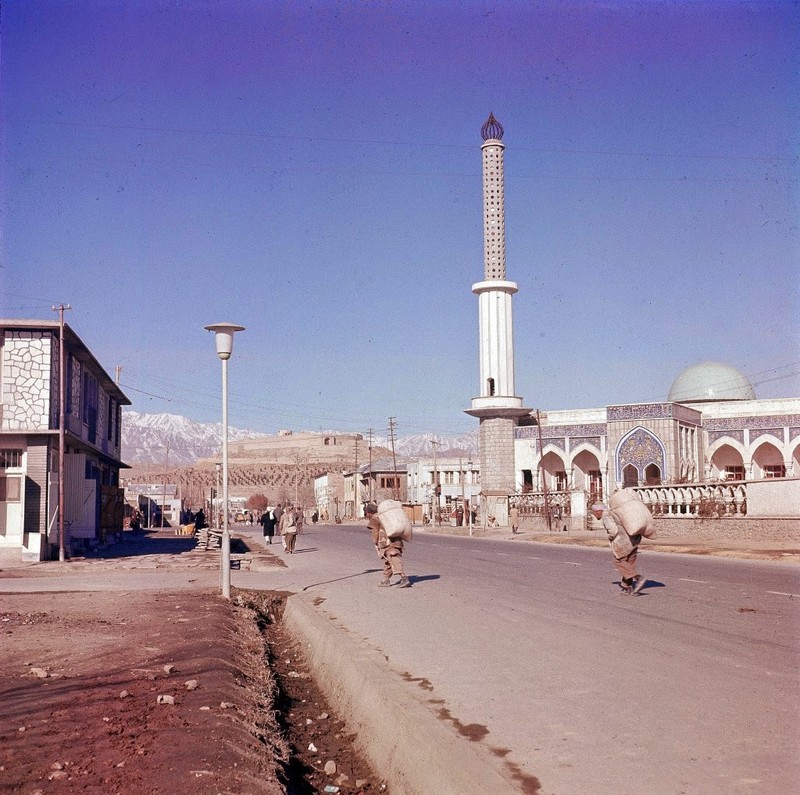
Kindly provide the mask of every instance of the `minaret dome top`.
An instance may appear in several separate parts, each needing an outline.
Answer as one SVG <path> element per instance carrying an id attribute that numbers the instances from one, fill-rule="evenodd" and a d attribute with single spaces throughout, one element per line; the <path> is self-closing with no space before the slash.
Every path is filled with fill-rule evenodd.
<path id="1" fill-rule="evenodd" d="M 485 141 L 492 139 L 497 140 L 501 140 L 504 132 L 502 125 L 497 120 L 491 112 L 489 117 L 482 127 L 481 132 L 482 139 Z"/>

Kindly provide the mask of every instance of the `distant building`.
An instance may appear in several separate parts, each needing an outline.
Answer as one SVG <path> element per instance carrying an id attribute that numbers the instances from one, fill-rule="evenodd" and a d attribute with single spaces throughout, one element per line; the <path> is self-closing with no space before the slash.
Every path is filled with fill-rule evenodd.
<path id="1" fill-rule="evenodd" d="M 314 478 L 314 503 L 323 521 L 334 521 L 340 516 L 345 504 L 344 495 L 344 476 L 338 472 L 325 472 Z"/>
<path id="2" fill-rule="evenodd" d="M 360 519 L 364 517 L 364 507 L 367 502 L 377 503 L 386 499 L 395 499 L 403 502 L 407 501 L 406 472 L 406 464 L 399 462 L 395 465 L 393 459 L 379 459 L 371 463 L 365 463 L 356 470 L 351 470 L 343 474 L 344 498 L 344 518 Z"/>
<path id="3" fill-rule="evenodd" d="M 422 516 L 434 520 L 437 506 L 440 516 L 449 517 L 453 510 L 460 506 L 464 508 L 465 504 L 475 509 L 479 506 L 481 488 L 479 464 L 471 459 L 421 459 L 406 466 L 408 502 L 422 507 Z"/>
<path id="4" fill-rule="evenodd" d="M 125 485 L 125 500 L 128 506 L 140 510 L 144 527 L 175 527 L 182 523 L 183 501 L 178 494 L 179 490 L 177 484 L 156 484 L 130 483 Z"/>
<path id="5" fill-rule="evenodd" d="M 362 434 L 294 432 L 285 429 L 276 435 L 228 442 L 229 460 L 245 461 L 260 460 L 282 463 L 318 463 L 347 461 L 351 463 L 358 459 L 359 450 L 365 450 Z"/>
<path id="6" fill-rule="evenodd" d="M 0 547 L 16 549 L 26 558 L 47 559 L 58 546 L 59 438 L 59 322 L 1 319 L 0 332 Z M 76 334 L 67 324 L 64 328 L 65 371 L 65 437 L 64 506 L 65 544 L 68 549 L 104 542 L 110 535 L 122 531 L 124 502 L 119 479 L 120 469 L 125 466 L 120 459 L 121 407 L 131 403 Z"/>

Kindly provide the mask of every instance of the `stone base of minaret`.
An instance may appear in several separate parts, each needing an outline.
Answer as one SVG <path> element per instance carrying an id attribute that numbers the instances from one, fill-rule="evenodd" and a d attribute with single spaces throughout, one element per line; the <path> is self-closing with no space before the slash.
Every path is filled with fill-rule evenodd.
<path id="1" fill-rule="evenodd" d="M 482 506 L 483 517 L 488 525 L 493 517 L 499 526 L 507 526 L 509 519 L 509 497 L 515 492 L 514 445 L 514 429 L 517 425 L 515 418 L 503 417 L 480 418 L 481 484 Z"/>

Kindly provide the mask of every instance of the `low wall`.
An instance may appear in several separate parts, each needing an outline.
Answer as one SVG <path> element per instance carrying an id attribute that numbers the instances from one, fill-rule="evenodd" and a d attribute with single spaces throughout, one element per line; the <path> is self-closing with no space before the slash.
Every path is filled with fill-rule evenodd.
<path id="1" fill-rule="evenodd" d="M 756 541 L 800 541 L 800 519 L 792 518 L 757 518 L 738 517 L 734 518 L 683 519 L 679 518 L 653 518 L 658 538 L 722 539 Z"/>
<path id="2" fill-rule="evenodd" d="M 752 518 L 739 516 L 728 518 L 654 517 L 653 522 L 656 529 L 658 539 L 677 538 L 700 540 L 707 539 L 723 539 L 747 541 L 796 541 L 800 544 L 800 518 Z M 568 517 L 559 521 L 554 521 L 550 530 L 544 517 L 525 517 L 521 523 L 521 529 L 530 532 L 573 532 L 591 529 L 604 534 L 602 523 L 591 517 L 588 522 L 584 518 Z"/>

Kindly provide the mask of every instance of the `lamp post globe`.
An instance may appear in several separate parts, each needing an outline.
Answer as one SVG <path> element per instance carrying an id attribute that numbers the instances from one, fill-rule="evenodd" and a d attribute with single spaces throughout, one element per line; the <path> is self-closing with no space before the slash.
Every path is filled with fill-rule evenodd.
<path id="1" fill-rule="evenodd" d="M 228 483 L 228 382 L 227 364 L 233 350 L 233 338 L 235 333 L 244 330 L 243 326 L 227 322 L 205 325 L 205 329 L 215 333 L 216 352 L 222 363 L 222 432 L 223 504 L 223 528 L 221 544 L 221 591 L 224 598 L 230 598 L 230 535 L 228 522 L 229 508 Z"/>

